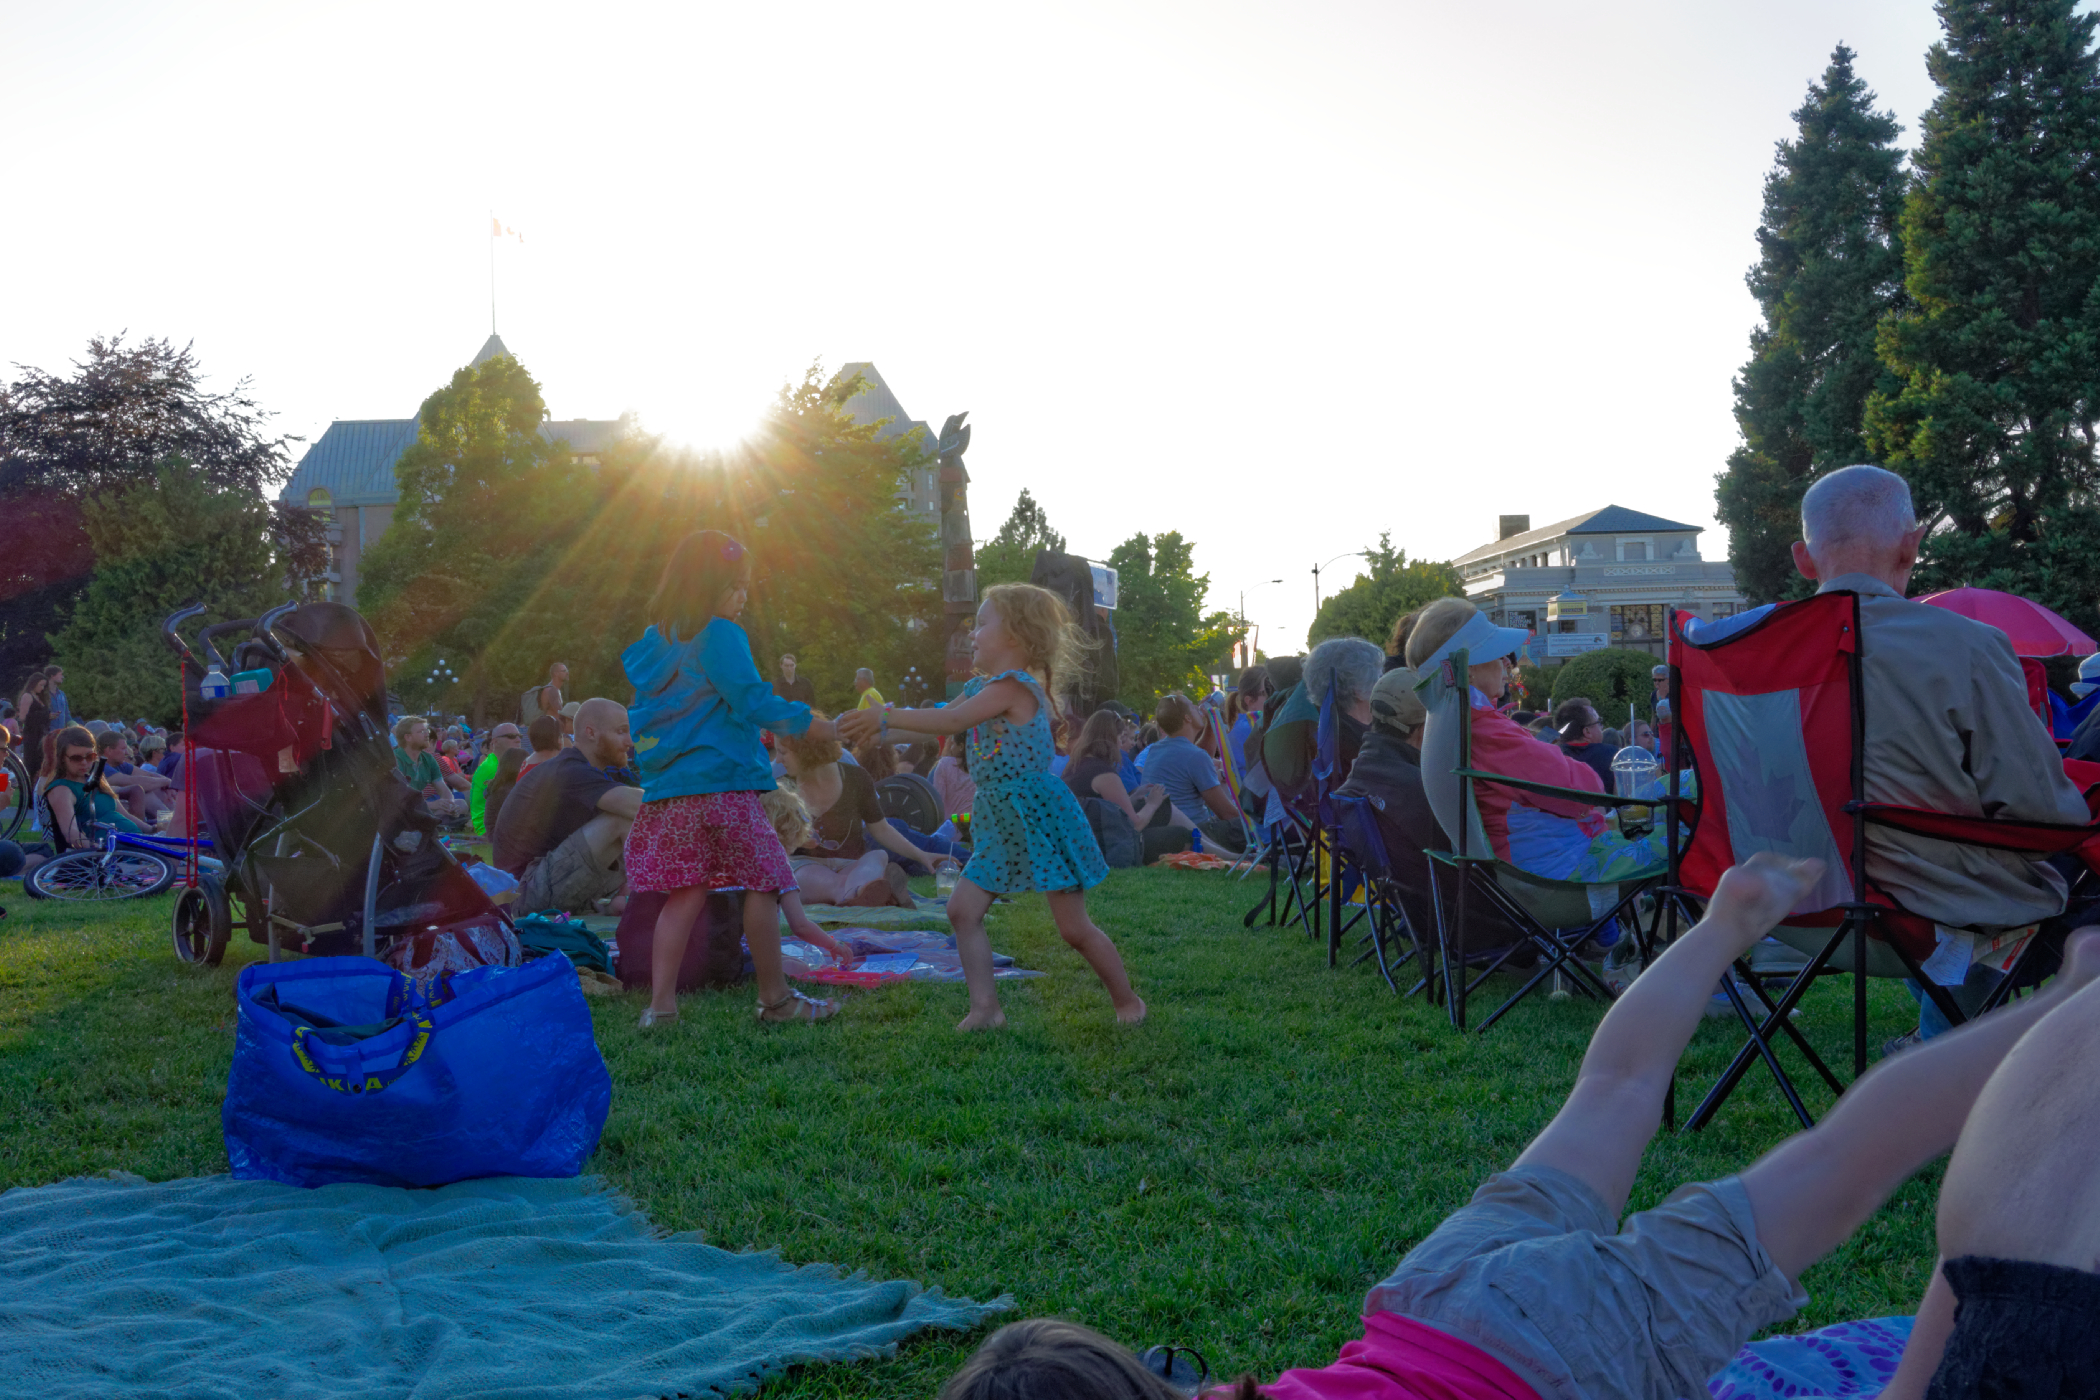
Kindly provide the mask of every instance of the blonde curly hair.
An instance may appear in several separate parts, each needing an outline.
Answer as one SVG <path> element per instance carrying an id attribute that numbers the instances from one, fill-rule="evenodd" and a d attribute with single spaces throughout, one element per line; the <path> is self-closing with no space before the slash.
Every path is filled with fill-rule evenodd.
<path id="1" fill-rule="evenodd" d="M 814 833 L 812 818 L 797 786 L 790 780 L 783 780 L 780 786 L 761 795 L 761 805 L 784 850 L 793 852 L 808 844 Z"/>
<path id="2" fill-rule="evenodd" d="M 1060 698 L 1077 693 L 1088 667 L 1087 652 L 1093 643 L 1080 629 L 1063 599 L 1053 592 L 1032 584 L 999 584 L 985 590 L 982 602 L 992 607 L 1024 654 L 1030 670 L 1039 670 L 1044 676 L 1046 694 Z"/>

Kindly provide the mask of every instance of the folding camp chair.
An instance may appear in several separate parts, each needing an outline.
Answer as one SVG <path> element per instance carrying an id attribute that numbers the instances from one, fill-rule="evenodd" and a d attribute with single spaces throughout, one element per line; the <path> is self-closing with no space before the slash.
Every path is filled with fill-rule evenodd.
<path id="1" fill-rule="evenodd" d="M 1238 754 L 1234 754 L 1230 728 L 1220 708 L 1207 702 L 1203 706 L 1207 721 L 1219 738 L 1221 776 L 1241 825 L 1243 849 L 1230 866 L 1243 880 L 1260 862 L 1263 845 L 1262 837 L 1245 809 L 1245 787 Z"/>
<path id="2" fill-rule="evenodd" d="M 1362 893 L 1363 909 L 1350 924 L 1362 923 L 1367 929 L 1362 940 L 1366 950 L 1351 963 L 1352 968 L 1373 957 L 1390 989 L 1399 992 L 1394 973 L 1420 954 L 1424 972 L 1408 993 L 1427 990 L 1432 982 L 1424 939 L 1408 917 L 1375 813 L 1384 807 L 1383 801 L 1375 796 L 1333 794 L 1327 799 L 1326 824 L 1341 863 L 1331 880 L 1337 887 L 1353 882 Z M 1390 957 L 1389 946 L 1405 942 L 1406 952 L 1396 960 Z"/>
<path id="3" fill-rule="evenodd" d="M 1673 612 L 1668 623 L 1671 702 L 1677 744 L 1688 744 L 1697 790 L 1684 807 L 1692 834 L 1681 852 L 1671 840 L 1671 878 L 1665 896 L 1671 930 L 1685 901 L 1704 901 L 1730 866 L 1761 850 L 1824 860 L 1824 875 L 1774 935 L 1811 957 L 1774 1003 L 1743 961 L 1723 986 L 1750 1038 L 1685 1125 L 1692 1130 L 1708 1124 L 1755 1060 L 1762 1059 L 1804 1127 L 1814 1122 L 1776 1054 L 1775 1033 L 1782 1032 L 1835 1094 L 1845 1087 L 1788 1017 L 1819 976 L 1853 973 L 1853 1072 L 1864 1073 L 1867 1061 L 1867 979 L 1905 977 L 1921 987 L 1952 1024 L 1966 1019 L 1951 997 L 1920 969 L 1937 945 L 1934 927 L 1870 881 L 1865 870 L 1868 825 L 2037 857 L 2080 847 L 2100 829 L 1951 815 L 1867 801 L 1863 757 L 1867 717 L 1861 683 L 1863 650 L 1873 641 L 1863 634 L 1859 594 L 1839 591 L 1776 607 L 1752 625 L 1701 645 L 1687 637 L 1686 618 Z M 1672 757 L 1670 780 L 1672 797 L 1683 797 L 1681 765 Z M 2020 976 L 2017 965 L 1993 1002 L 2011 994 Z M 1760 1020 L 1743 995 L 1746 988 L 1763 1006 Z M 2038 936 L 2022 956 L 2037 952 Z"/>
<path id="4" fill-rule="evenodd" d="M 1317 785 L 1309 782 L 1294 793 L 1288 791 L 1269 774 L 1281 819 L 1266 824 L 1262 857 L 1270 867 L 1269 890 L 1245 914 L 1242 925 L 1250 928 L 1266 907 L 1270 925 L 1296 920 L 1311 939 L 1319 939 L 1327 884 L 1323 876 L 1325 847 L 1317 810 Z M 1271 724 L 1280 723 L 1302 688 L 1294 686 L 1278 704 Z"/>
<path id="5" fill-rule="evenodd" d="M 1609 1001 L 1614 993 L 1599 975 L 1576 957 L 1577 950 L 1632 909 L 1641 894 L 1662 884 L 1662 874 L 1605 885 L 1540 877 L 1497 858 L 1479 818 L 1475 787 L 1481 781 L 1606 807 L 1651 806 L 1665 822 L 1674 799 L 1661 795 L 1627 798 L 1516 779 L 1472 768 L 1471 695 L 1468 652 L 1460 648 L 1419 683 L 1429 710 L 1420 754 L 1424 787 L 1432 812 L 1452 843 L 1452 852 L 1427 852 L 1431 865 L 1429 886 L 1437 928 L 1438 974 L 1453 1026 L 1465 1030 L 1469 996 L 1521 949 L 1534 948 L 1541 956 L 1533 976 L 1480 1024 L 1483 1033 L 1526 996 L 1556 975 L 1586 995 Z M 1485 898 L 1524 934 L 1469 981 L 1465 947 L 1468 898 Z M 1455 888 L 1447 902 L 1436 867 L 1453 870 Z M 1636 926 L 1632 934 L 1646 952 L 1648 935 Z"/>

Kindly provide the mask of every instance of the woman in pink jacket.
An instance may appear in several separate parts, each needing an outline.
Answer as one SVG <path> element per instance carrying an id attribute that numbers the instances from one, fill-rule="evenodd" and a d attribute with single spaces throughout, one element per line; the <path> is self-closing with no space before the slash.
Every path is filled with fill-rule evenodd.
<path id="1" fill-rule="evenodd" d="M 1424 608 L 1407 643 L 1407 663 L 1423 675 L 1461 648 L 1468 652 L 1472 702 L 1472 764 L 1475 769 L 1583 792 L 1603 792 L 1596 771 L 1520 727 L 1495 707 L 1510 677 L 1510 658 L 1529 638 L 1523 630 L 1496 626 L 1465 598 L 1444 598 Z M 1601 808 L 1578 799 L 1552 796 L 1483 781 L 1473 789 L 1482 824 L 1497 857 L 1531 873 L 1555 879 L 1605 883 L 1656 873 L 1666 865 L 1659 837 L 1630 843 L 1609 827 Z"/>

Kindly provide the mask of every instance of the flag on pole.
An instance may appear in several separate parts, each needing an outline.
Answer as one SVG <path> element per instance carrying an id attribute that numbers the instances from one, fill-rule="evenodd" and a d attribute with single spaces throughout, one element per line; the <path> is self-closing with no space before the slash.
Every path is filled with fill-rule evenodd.
<path id="1" fill-rule="evenodd" d="M 492 239 L 500 238 L 508 236 L 514 238 L 522 245 L 524 240 L 522 234 L 504 224 L 492 215 L 491 221 L 492 225 L 491 232 Z"/>

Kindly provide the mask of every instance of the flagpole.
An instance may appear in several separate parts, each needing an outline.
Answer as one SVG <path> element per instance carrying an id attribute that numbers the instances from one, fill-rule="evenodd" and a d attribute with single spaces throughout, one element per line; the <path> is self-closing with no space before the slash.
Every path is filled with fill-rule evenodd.
<path id="1" fill-rule="evenodd" d="M 489 244 L 490 254 L 491 323 L 492 336 L 496 334 L 496 291 L 494 251 L 497 239 L 494 230 L 496 226 L 494 217 L 491 212 L 491 231 Z"/>

